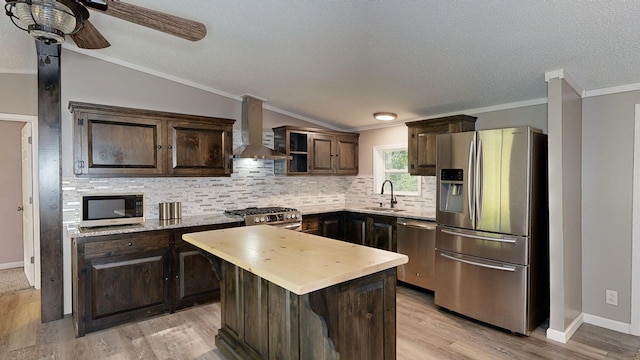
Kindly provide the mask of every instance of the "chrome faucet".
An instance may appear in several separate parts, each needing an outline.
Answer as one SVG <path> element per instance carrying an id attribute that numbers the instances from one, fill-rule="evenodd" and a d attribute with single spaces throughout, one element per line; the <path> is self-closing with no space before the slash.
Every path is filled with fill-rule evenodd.
<path id="1" fill-rule="evenodd" d="M 390 205 L 391 208 L 394 208 L 394 205 L 397 204 L 397 201 L 393 193 L 393 185 L 391 181 L 389 180 L 385 180 L 382 185 L 381 191 L 381 195 L 385 194 L 384 193 L 384 187 L 386 183 L 389 183 L 391 188 L 391 192 Z"/>

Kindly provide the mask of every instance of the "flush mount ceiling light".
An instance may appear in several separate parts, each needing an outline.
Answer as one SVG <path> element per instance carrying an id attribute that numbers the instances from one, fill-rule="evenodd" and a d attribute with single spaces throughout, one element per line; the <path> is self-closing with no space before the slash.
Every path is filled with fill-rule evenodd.
<path id="1" fill-rule="evenodd" d="M 6 16 L 9 16 L 14 25 L 22 30 L 26 31 L 34 38 L 48 44 L 59 44 L 63 42 L 65 35 L 73 34 L 81 29 L 85 20 L 89 18 L 89 12 L 85 7 L 73 0 L 6 0 L 5 9 Z"/>
<path id="2" fill-rule="evenodd" d="M 385 121 L 389 121 L 394 120 L 397 118 L 397 114 L 389 112 L 378 112 L 373 114 L 374 118 L 378 120 Z"/>

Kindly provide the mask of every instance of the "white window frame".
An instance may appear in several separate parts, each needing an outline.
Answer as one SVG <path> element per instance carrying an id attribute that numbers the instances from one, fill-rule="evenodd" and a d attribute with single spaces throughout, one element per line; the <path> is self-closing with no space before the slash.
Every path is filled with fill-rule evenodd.
<path id="1" fill-rule="evenodd" d="M 408 150 L 407 142 L 402 144 L 385 145 L 373 146 L 373 193 L 380 194 L 381 190 L 381 186 L 385 179 L 384 158 L 384 152 L 391 150 Z M 394 195 L 415 196 L 421 196 L 421 186 L 422 180 L 420 176 L 415 176 L 417 183 L 417 192 L 397 191 L 399 190 L 394 189 Z"/>

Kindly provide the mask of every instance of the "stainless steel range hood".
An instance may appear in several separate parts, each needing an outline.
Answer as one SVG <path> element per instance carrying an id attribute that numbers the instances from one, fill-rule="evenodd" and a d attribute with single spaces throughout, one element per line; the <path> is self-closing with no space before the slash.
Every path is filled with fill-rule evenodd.
<path id="1" fill-rule="evenodd" d="M 248 95 L 244 95 L 242 106 L 242 145 L 234 150 L 234 158 L 270 159 L 278 160 L 291 158 L 286 155 L 277 151 L 264 146 L 262 140 L 263 134 L 262 107 L 263 101 Z"/>

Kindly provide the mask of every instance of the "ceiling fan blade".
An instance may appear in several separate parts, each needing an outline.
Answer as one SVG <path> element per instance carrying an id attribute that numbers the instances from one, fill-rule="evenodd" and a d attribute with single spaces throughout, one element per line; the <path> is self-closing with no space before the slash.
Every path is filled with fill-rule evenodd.
<path id="1" fill-rule="evenodd" d="M 74 34 L 70 35 L 73 40 L 79 48 L 88 49 L 101 49 L 106 48 L 110 46 L 110 44 L 96 28 L 86 19 L 81 30 Z"/>
<path id="2" fill-rule="evenodd" d="M 206 28 L 204 24 L 194 21 L 152 10 L 138 6 L 125 3 L 115 0 L 106 0 L 108 8 L 104 13 L 118 18 L 127 21 L 156 30 L 192 41 L 196 41 L 202 39 L 206 34 Z"/>
<path id="3" fill-rule="evenodd" d="M 79 0 L 84 6 L 89 7 L 95 9 L 103 10 L 103 11 L 107 9 L 107 4 L 105 0 Z"/>

